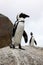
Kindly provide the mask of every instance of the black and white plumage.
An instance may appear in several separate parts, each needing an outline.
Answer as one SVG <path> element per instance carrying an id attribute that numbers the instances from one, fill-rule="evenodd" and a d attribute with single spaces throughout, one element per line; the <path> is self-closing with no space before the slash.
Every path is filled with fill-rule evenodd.
<path id="1" fill-rule="evenodd" d="M 34 42 L 36 46 L 37 44 L 37 43 L 34 37 L 32 32 L 30 33 L 31 37 L 29 41 L 29 45 L 32 46 L 34 46 Z"/>
<path id="2" fill-rule="evenodd" d="M 24 29 L 24 23 L 25 23 L 24 19 L 27 17 L 29 17 L 29 16 L 23 13 L 22 13 L 18 15 L 17 16 L 17 21 L 14 25 L 12 37 L 12 45 L 14 46 L 10 46 L 15 48 L 15 45 L 19 45 L 20 50 L 21 48 L 21 39 L 23 35 L 25 42 L 26 44 L 28 40 L 28 38 L 27 34 Z"/>

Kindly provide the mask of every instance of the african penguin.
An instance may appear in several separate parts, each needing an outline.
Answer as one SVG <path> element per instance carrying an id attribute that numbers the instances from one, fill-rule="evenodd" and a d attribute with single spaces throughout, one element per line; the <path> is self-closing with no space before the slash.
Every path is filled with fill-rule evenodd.
<path id="1" fill-rule="evenodd" d="M 37 43 L 34 37 L 32 32 L 30 33 L 31 37 L 29 41 L 29 46 L 34 46 L 34 42 L 36 46 L 37 44 Z"/>
<path id="2" fill-rule="evenodd" d="M 28 17 L 29 17 L 29 16 L 23 13 L 19 13 L 21 14 L 17 15 L 17 20 L 14 25 L 12 37 L 12 44 L 10 46 L 11 48 L 15 48 L 15 46 L 19 46 L 19 49 L 23 49 L 21 47 L 21 40 L 23 35 L 25 42 L 26 44 L 28 40 L 28 38 L 27 34 L 24 29 L 25 18 Z"/>

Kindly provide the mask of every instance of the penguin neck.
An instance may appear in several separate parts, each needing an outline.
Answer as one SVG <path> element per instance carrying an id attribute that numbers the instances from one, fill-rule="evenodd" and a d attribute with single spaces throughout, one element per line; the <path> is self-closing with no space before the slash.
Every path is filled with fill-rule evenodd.
<path id="1" fill-rule="evenodd" d="M 34 35 L 30 36 L 33 37 L 33 36 Z"/>
<path id="2" fill-rule="evenodd" d="M 24 24 L 24 21 L 25 23 L 24 18 L 19 18 L 18 20 L 19 22 L 23 22 Z"/>

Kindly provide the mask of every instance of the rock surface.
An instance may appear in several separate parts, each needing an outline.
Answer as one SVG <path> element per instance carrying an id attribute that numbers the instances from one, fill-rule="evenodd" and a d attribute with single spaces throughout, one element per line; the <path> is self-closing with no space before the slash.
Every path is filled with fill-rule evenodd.
<path id="1" fill-rule="evenodd" d="M 43 48 L 30 47 L 26 46 L 22 48 L 26 49 L 25 50 L 21 50 L 16 48 L 17 49 L 11 49 L 8 47 L 7 47 L 0 49 L 0 65 L 43 65 Z"/>
<path id="2" fill-rule="evenodd" d="M 13 28 L 13 24 L 12 23 L 9 19 L 9 18 L 2 14 L 0 14 L 0 48 L 7 46 L 11 43 L 11 37 Z"/>

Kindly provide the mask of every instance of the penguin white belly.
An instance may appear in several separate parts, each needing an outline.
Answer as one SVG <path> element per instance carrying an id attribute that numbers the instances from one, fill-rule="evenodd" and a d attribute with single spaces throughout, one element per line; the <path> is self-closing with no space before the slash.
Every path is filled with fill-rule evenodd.
<path id="1" fill-rule="evenodd" d="M 32 46 L 34 46 L 34 38 L 32 38 L 31 45 Z"/>
<path id="2" fill-rule="evenodd" d="M 23 34 L 24 28 L 24 23 L 23 22 L 19 22 L 16 30 L 15 35 L 12 39 L 13 43 L 16 45 L 20 44 L 21 43 L 21 39 Z"/>

